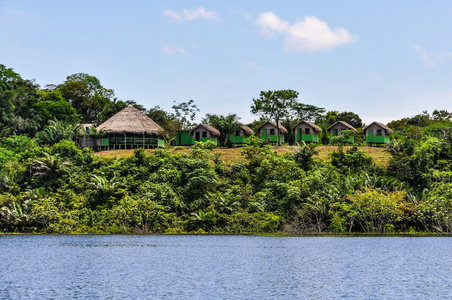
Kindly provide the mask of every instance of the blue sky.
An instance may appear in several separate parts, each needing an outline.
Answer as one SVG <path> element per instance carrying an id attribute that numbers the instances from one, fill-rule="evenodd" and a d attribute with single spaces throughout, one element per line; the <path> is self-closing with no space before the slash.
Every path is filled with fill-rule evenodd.
<path id="1" fill-rule="evenodd" d="M 367 123 L 374 121 L 387 122 L 420 113 L 424 110 L 445 109 L 452 111 L 452 1 L 179 1 L 62 1 L 0 0 L 0 63 L 12 68 L 26 79 L 35 78 L 39 85 L 62 83 L 68 75 L 81 72 L 96 76 L 106 88 L 114 89 L 117 99 L 134 100 L 148 108 L 158 105 L 170 111 L 174 100 L 178 102 L 194 99 L 200 110 L 198 120 L 207 113 L 237 113 L 245 123 L 257 118 L 249 112 L 252 99 L 257 98 L 261 90 L 293 89 L 299 92 L 299 101 L 332 110 L 356 112 Z"/>

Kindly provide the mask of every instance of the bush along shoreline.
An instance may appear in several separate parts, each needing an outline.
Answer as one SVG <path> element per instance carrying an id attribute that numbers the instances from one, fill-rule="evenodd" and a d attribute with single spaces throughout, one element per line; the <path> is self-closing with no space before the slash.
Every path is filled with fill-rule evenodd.
<path id="1" fill-rule="evenodd" d="M 318 151 L 313 144 L 302 144 L 294 147 L 292 152 L 281 155 L 259 138 L 251 138 L 250 144 L 241 149 L 242 160 L 231 164 L 224 163 L 220 154 L 214 152 L 205 143 L 197 143 L 188 153 L 158 149 L 148 154 L 142 149 L 135 150 L 134 156 L 119 158 L 104 158 L 94 155 L 93 149 L 80 149 L 72 141 L 62 140 L 52 146 L 39 146 L 34 139 L 14 135 L 0 139 L 0 232 L 5 233 L 109 234 L 148 233 L 206 233 L 225 234 L 350 235 L 411 234 L 450 234 L 452 230 L 452 181 L 451 160 L 452 130 L 443 128 L 441 136 L 428 136 L 418 141 L 410 140 L 392 142 L 386 147 L 391 157 L 388 166 L 375 165 L 374 160 L 356 147 L 343 148 L 340 144 L 327 161 L 314 158 Z"/>

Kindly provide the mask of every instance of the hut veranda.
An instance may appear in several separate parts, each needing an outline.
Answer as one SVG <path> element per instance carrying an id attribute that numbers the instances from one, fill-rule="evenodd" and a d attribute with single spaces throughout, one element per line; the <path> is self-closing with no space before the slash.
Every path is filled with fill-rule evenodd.
<path id="1" fill-rule="evenodd" d="M 113 116 L 102 124 L 97 129 L 100 131 L 104 131 L 105 135 L 95 143 L 103 150 L 135 149 L 142 148 L 146 149 L 163 148 L 166 142 L 162 138 L 164 130 L 151 119 L 133 106 L 128 106 Z"/>

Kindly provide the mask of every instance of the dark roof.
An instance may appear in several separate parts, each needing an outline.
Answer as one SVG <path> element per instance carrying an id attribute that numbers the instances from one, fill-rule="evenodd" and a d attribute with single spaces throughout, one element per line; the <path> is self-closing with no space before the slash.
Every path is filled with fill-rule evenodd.
<path id="1" fill-rule="evenodd" d="M 349 129 L 355 132 L 356 134 L 357 132 L 357 130 L 352 126 L 346 122 L 344 121 L 338 121 L 336 122 L 328 128 L 328 131 L 333 127 L 340 124 Z"/>
<path id="2" fill-rule="evenodd" d="M 379 122 L 374 121 L 373 123 L 372 121 L 372 123 L 368 125 L 363 128 L 363 132 L 365 132 L 368 127 L 373 124 L 375 124 L 381 127 L 386 130 L 389 134 L 390 135 L 394 134 L 393 133 L 393 132 L 390 128 L 383 124 Z"/>
<path id="3" fill-rule="evenodd" d="M 190 131 L 190 135 L 191 135 L 193 131 L 200 127 L 202 127 L 211 132 L 212 135 L 220 137 L 220 132 L 215 128 L 209 125 L 204 124 L 200 124 L 191 130 Z"/>
<path id="4" fill-rule="evenodd" d="M 259 131 L 263 126 L 267 124 L 271 124 L 272 126 L 276 128 L 276 124 L 277 123 L 268 121 L 259 126 L 257 130 Z M 284 134 L 288 133 L 287 129 L 283 126 L 280 123 L 279 125 L 280 133 Z"/>
<path id="5" fill-rule="evenodd" d="M 292 126 L 292 130 L 293 130 L 300 125 L 304 123 L 308 125 L 314 129 L 314 130 L 318 132 L 322 132 L 322 129 L 318 126 L 315 124 L 311 122 L 306 121 L 302 121 L 300 122 L 293 127 Z"/>

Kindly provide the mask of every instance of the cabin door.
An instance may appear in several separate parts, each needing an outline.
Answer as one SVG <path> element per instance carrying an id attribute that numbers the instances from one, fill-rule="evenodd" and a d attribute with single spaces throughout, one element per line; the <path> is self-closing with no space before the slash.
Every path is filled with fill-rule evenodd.
<path id="1" fill-rule="evenodd" d="M 373 136 L 373 130 L 369 130 L 368 132 L 368 136 L 371 138 L 373 138 L 374 134 Z"/>
<path id="2" fill-rule="evenodd" d="M 200 132 L 195 132 L 195 139 L 196 141 L 200 141 Z"/>

